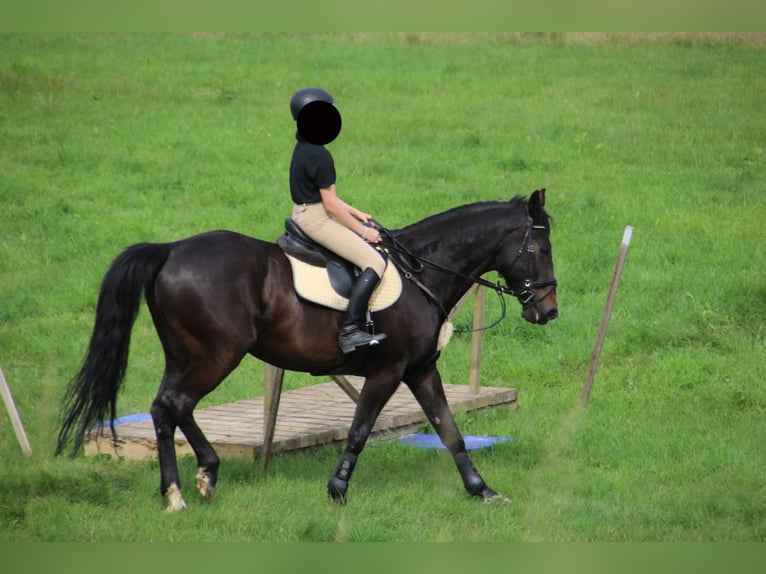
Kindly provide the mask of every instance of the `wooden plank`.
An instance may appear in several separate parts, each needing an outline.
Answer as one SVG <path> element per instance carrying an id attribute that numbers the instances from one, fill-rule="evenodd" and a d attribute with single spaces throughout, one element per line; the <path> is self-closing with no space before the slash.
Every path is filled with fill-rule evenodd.
<path id="1" fill-rule="evenodd" d="M 282 393 L 279 408 L 279 416 L 275 424 L 271 452 L 301 449 L 344 442 L 353 417 L 355 405 L 336 383 L 328 382 Z M 253 458 L 261 455 L 264 443 L 264 399 L 260 397 L 201 409 L 195 412 L 197 422 L 220 456 Z M 404 434 L 425 420 L 425 415 L 407 387 L 402 385 L 384 408 L 374 426 L 371 436 Z M 450 407 L 453 412 L 503 405 L 515 408 L 517 400 L 516 389 L 484 387 L 475 395 L 467 385 L 444 385 Z M 117 426 L 119 441 L 117 449 L 119 456 L 139 459 L 156 458 L 156 440 L 152 423 L 149 420 Z M 86 453 L 114 454 L 110 432 L 106 430 L 86 442 Z M 177 431 L 175 439 L 179 456 L 193 454 L 182 433 Z M 348 384 L 360 391 L 363 381 L 353 377 L 348 379 Z"/>

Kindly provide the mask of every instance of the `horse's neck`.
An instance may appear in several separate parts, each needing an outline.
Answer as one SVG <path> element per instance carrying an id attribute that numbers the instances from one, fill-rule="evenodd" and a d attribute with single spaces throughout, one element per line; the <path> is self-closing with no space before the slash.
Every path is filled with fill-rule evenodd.
<path id="1" fill-rule="evenodd" d="M 453 307 L 473 284 L 459 274 L 477 277 L 490 270 L 490 264 L 502 242 L 520 218 L 511 217 L 507 205 L 493 203 L 470 206 L 463 210 L 456 210 L 424 221 L 405 230 L 402 241 L 405 245 L 411 246 L 413 252 L 424 259 L 455 272 L 454 274 L 426 266 L 420 279 L 434 294 L 447 310 Z"/>

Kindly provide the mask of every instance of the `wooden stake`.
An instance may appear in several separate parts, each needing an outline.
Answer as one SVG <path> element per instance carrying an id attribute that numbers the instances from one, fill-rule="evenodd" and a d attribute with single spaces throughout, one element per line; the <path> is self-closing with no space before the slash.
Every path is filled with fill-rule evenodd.
<path id="1" fill-rule="evenodd" d="M 474 330 L 472 334 L 471 359 L 469 378 L 469 387 L 472 394 L 479 394 L 480 388 L 480 381 L 481 359 L 483 332 L 480 330 L 483 323 L 485 303 L 485 289 L 477 285 L 474 307 L 472 326 Z"/>
<path id="2" fill-rule="evenodd" d="M 601 321 L 587 374 L 585 379 L 580 401 L 581 407 L 585 407 L 588 402 L 596 370 L 600 356 L 616 293 L 617 288 L 624 265 L 629 245 L 631 240 L 633 228 L 628 224 L 625 229 L 610 288 Z"/>
<path id="3" fill-rule="evenodd" d="M 12 396 L 11 391 L 1 367 L 0 367 L 0 391 L 17 438 L 23 452 L 27 455 L 31 455 L 32 451 L 19 414 Z"/>
<path id="4" fill-rule="evenodd" d="M 266 362 L 265 364 L 264 401 L 263 442 L 261 454 L 262 469 L 265 471 L 269 464 L 272 452 L 272 448 L 276 422 L 284 376 L 284 369 L 276 367 Z"/>

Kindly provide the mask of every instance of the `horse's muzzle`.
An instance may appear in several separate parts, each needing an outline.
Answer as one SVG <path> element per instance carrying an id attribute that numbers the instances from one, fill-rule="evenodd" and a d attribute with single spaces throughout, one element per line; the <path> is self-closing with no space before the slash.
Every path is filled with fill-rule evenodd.
<path id="1" fill-rule="evenodd" d="M 555 293 L 549 293 L 541 299 L 537 300 L 531 305 L 525 308 L 522 312 L 522 316 L 526 321 L 537 324 L 544 325 L 558 317 L 558 308 Z"/>

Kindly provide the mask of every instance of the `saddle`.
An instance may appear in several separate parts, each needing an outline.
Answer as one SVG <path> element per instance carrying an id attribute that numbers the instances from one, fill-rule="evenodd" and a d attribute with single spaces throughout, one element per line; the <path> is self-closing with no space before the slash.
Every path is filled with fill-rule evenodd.
<path id="1" fill-rule="evenodd" d="M 308 237 L 291 218 L 285 218 L 285 232 L 277 238 L 276 243 L 286 255 L 292 267 L 295 289 L 299 296 L 312 302 L 339 310 L 346 310 L 352 286 L 361 271 L 357 266 L 318 244 Z M 395 265 L 387 265 L 384 275 L 370 298 L 370 311 L 378 311 L 384 309 L 395 303 L 401 293 L 402 285 L 400 277 Z"/>

